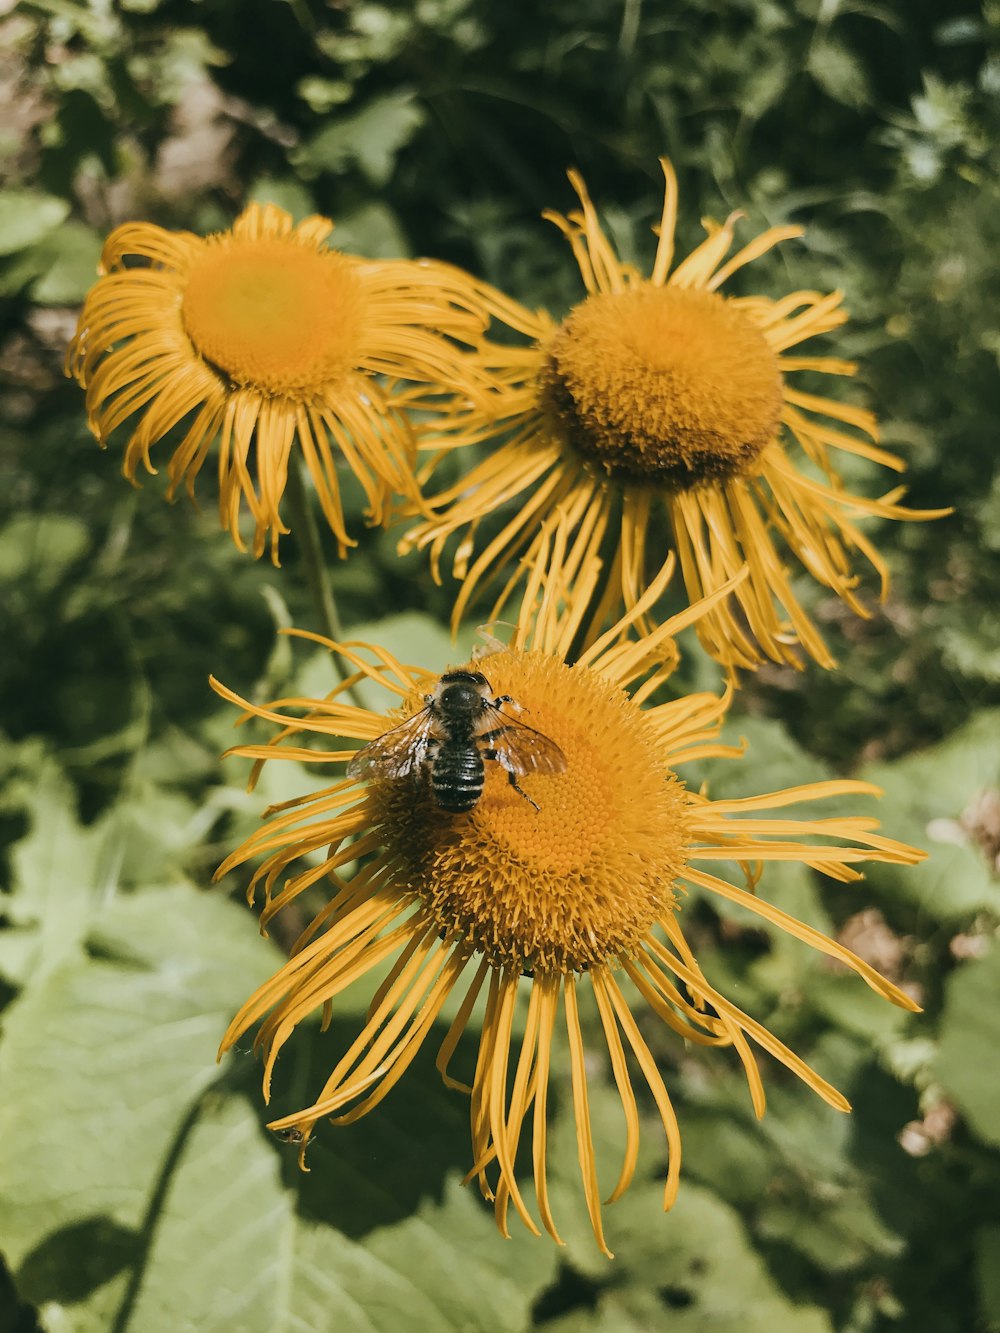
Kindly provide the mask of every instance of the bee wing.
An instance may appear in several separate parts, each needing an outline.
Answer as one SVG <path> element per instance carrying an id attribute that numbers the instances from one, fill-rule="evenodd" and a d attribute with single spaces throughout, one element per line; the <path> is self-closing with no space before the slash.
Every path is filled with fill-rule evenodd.
<path id="1" fill-rule="evenodd" d="M 487 726 L 481 738 L 497 753 L 497 761 L 508 771 L 515 774 L 546 773 L 552 774 L 564 772 L 568 766 L 565 755 L 557 744 L 542 733 L 504 714 L 498 707 L 490 706 L 486 711 Z"/>
<path id="2" fill-rule="evenodd" d="M 394 777 L 404 777 L 419 769 L 426 759 L 429 746 L 433 738 L 433 718 L 429 707 L 425 707 L 412 717 L 365 745 L 347 765 L 347 776 L 353 778 L 372 775 Z"/>

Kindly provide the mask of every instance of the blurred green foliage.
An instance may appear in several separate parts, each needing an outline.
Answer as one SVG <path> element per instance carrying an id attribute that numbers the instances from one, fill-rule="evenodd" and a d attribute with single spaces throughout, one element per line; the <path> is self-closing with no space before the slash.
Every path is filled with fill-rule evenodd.
<path id="1" fill-rule="evenodd" d="M 1000 186 L 997 174 L 1000 6 L 994 1 L 689 0 L 553 1 L 419 0 L 410 6 L 307 0 L 27 0 L 0 17 L 0 420 L 0 668 L 6 740 L 0 755 L 3 862 L 0 1066 L 0 1329 L 14 1331 L 499 1330 L 564 1333 L 993 1333 L 1000 1328 L 1000 1067 L 1000 744 L 1000 484 L 993 469 L 1000 402 Z M 696 240 L 698 218 L 744 208 L 754 227 L 795 219 L 808 235 L 755 266 L 746 281 L 844 289 L 854 318 L 835 346 L 863 363 L 857 395 L 878 409 L 887 442 L 907 456 L 912 502 L 956 507 L 948 521 L 881 527 L 876 536 L 894 571 L 892 596 L 866 623 L 807 589 L 841 656 L 839 672 L 763 670 L 740 693 L 731 728 L 751 741 L 747 760 L 709 768 L 712 791 L 740 794 L 855 771 L 886 787 L 879 813 L 889 832 L 932 850 L 917 871 L 876 867 L 859 888 L 824 885 L 804 870 L 775 867 L 762 891 L 920 989 L 926 1014 L 907 1019 L 791 942 L 692 900 L 685 908 L 706 972 L 849 1093 L 855 1115 L 841 1118 L 771 1068 L 769 1115 L 758 1126 L 734 1062 L 682 1048 L 648 1026 L 681 1115 L 687 1171 L 675 1214 L 660 1216 L 660 1155 L 650 1134 L 640 1182 L 607 1217 L 615 1265 L 597 1256 L 580 1206 L 572 1131 L 558 1087 L 552 1190 L 567 1249 L 516 1232 L 506 1244 L 460 1179 L 468 1164 L 466 1104 L 441 1088 L 426 1059 L 365 1123 L 320 1137 L 307 1177 L 263 1130 L 254 1061 L 239 1055 L 217 1070 L 212 1054 L 230 1013 L 281 957 L 243 906 L 208 888 L 212 870 L 268 803 L 308 788 L 316 776 L 289 764 L 248 797 L 239 763 L 218 764 L 232 721 L 205 683 L 211 671 L 240 691 L 329 688 L 329 663 L 274 636 L 277 625 L 312 621 L 293 538 L 278 570 L 239 555 L 215 526 L 210 478 L 199 479 L 203 511 L 163 504 L 160 477 L 134 492 L 87 435 L 80 393 L 61 378 L 61 354 L 108 228 L 132 217 L 199 231 L 225 225 L 251 197 L 334 217 L 338 245 L 374 255 L 430 254 L 469 266 L 530 304 L 561 310 L 580 297 L 574 264 L 540 210 L 571 204 L 564 168 L 578 165 L 625 254 L 648 257 L 664 152 L 682 177 L 681 244 Z M 346 623 L 432 668 L 447 662 L 450 588 L 432 589 L 420 559 L 397 560 L 393 536 L 372 532 L 334 576 Z M 283 1058 L 283 1097 L 313 1085 L 368 1003 L 348 996 L 329 1036 L 305 1029 Z M 601 1144 L 618 1143 L 617 1110 L 595 1065 L 594 1118 Z M 706 683 L 708 667 L 690 641 L 680 681 Z M 873 491 L 881 479 L 859 467 L 856 483 Z"/>

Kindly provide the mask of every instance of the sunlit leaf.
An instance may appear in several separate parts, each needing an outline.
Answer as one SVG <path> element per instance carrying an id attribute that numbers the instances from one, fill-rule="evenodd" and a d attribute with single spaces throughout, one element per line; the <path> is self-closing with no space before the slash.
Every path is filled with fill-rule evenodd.
<path id="1" fill-rule="evenodd" d="M 81 1227 L 110 1226 L 121 1239 L 117 1249 L 132 1256 L 160 1176 L 179 1134 L 203 1095 L 220 1077 L 214 1053 L 232 1010 L 276 958 L 273 948 L 260 940 L 238 908 L 223 900 L 184 889 L 150 891 L 113 903 L 89 931 L 89 954 L 65 960 L 9 1009 L 0 1048 L 0 1074 L 6 1091 L 0 1113 L 0 1210 L 6 1257 L 28 1299 L 45 1300 L 77 1243 L 72 1239 Z"/>
<path id="2" fill-rule="evenodd" d="M 815 41 L 809 53 L 808 69 L 819 85 L 831 98 L 848 106 L 858 108 L 871 102 L 871 92 L 865 71 L 859 60 L 846 46 L 831 38 L 822 38 Z"/>
<path id="3" fill-rule="evenodd" d="M 985 957 L 967 962 L 951 975 L 948 981 L 935 1066 L 936 1075 L 978 1134 L 994 1145 L 1000 1145 L 1000 1070 L 996 1058 L 996 1017 L 1000 1009 L 1000 950 L 995 949 Z"/>
<path id="4" fill-rule="evenodd" d="M 35 244 L 44 235 L 55 229 L 68 215 L 70 208 L 69 201 L 35 191 L 10 189 L 0 194 L 0 255 L 11 254 Z"/>
<path id="5" fill-rule="evenodd" d="M 0 896 L 0 905 L 9 927 L 0 934 L 0 973 L 9 983 L 38 985 L 64 961 L 78 956 L 91 921 L 114 882 L 115 858 L 108 822 L 85 827 L 79 822 L 75 791 L 51 756 L 38 743 L 28 743 L 20 749 L 2 794 L 2 808 L 8 819 L 19 817 L 26 822 L 25 833 L 10 850 L 11 879 L 6 893 Z"/>

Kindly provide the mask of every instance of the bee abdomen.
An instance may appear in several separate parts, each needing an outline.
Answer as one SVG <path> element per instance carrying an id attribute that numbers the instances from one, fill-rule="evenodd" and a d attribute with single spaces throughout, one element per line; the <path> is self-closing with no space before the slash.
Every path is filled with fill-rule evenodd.
<path id="1" fill-rule="evenodd" d="M 482 758 L 474 744 L 449 747 L 443 746 L 436 757 L 431 772 L 431 788 L 436 803 L 444 810 L 454 813 L 467 812 L 473 808 L 481 796 L 484 783 L 484 767 Z"/>

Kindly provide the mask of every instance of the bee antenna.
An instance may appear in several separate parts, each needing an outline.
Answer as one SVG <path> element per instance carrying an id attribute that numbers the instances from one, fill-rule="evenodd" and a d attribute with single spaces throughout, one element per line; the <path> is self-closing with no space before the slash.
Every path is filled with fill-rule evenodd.
<path id="1" fill-rule="evenodd" d="M 472 651 L 472 660 L 479 660 L 484 657 L 499 652 L 505 651 L 513 642 L 516 637 L 518 626 L 510 622 L 497 620 L 478 626 L 476 632 L 485 642 L 481 645 L 476 645 Z M 506 642 L 493 633 L 493 629 L 505 629 L 513 632 Z"/>

